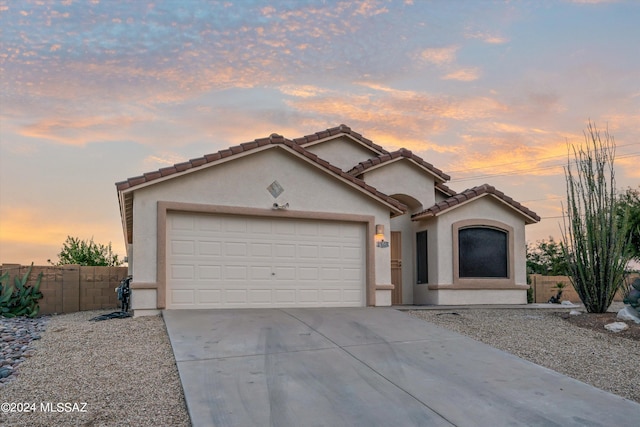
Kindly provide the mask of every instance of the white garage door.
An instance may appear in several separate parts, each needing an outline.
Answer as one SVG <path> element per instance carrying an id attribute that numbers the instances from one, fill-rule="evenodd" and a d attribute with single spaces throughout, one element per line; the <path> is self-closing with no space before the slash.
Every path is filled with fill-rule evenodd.
<path id="1" fill-rule="evenodd" d="M 180 213 L 169 213 L 167 217 L 167 309 L 192 308 L 291 307 L 365 306 L 365 225 L 360 223 L 290 219 Z"/>

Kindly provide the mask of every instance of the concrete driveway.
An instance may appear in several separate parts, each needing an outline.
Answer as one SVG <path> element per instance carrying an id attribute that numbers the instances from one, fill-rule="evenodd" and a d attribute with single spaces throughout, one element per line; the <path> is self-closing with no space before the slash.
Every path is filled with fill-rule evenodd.
<path id="1" fill-rule="evenodd" d="M 605 392 L 514 356 L 392 309 L 378 308 L 324 309 L 167 310 L 163 312 L 185 394 L 188 410 L 194 426 L 542 426 L 638 426 L 640 405 Z"/>

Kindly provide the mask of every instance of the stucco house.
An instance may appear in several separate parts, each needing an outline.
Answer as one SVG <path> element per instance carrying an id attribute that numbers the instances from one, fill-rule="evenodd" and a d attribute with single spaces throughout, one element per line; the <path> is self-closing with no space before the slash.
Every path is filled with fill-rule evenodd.
<path id="1" fill-rule="evenodd" d="M 132 307 L 136 315 L 155 314 L 161 309 L 214 308 L 381 306 L 401 304 L 526 304 L 525 225 L 540 221 L 536 214 L 488 184 L 457 193 L 445 185 L 451 177 L 407 149 L 390 152 L 344 125 L 340 126 L 291 140 L 276 134 L 116 183 L 132 284 Z"/>

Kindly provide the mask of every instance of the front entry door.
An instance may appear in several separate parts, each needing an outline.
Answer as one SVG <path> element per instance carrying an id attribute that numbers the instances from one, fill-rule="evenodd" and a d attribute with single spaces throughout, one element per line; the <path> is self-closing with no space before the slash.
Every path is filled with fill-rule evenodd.
<path id="1" fill-rule="evenodd" d="M 398 305 L 402 304 L 402 262 L 401 239 L 401 232 L 397 231 L 391 231 L 391 279 L 392 283 L 395 287 L 392 293 L 392 305 Z"/>

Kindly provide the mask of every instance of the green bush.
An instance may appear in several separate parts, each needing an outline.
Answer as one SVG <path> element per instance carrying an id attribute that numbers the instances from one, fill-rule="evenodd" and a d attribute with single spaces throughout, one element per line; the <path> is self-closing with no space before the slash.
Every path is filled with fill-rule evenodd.
<path id="1" fill-rule="evenodd" d="M 107 245 L 95 243 L 92 238 L 89 240 L 82 240 L 76 237 L 67 236 L 60 253 L 58 255 L 58 262 L 54 263 L 49 260 L 52 265 L 56 265 L 77 264 L 83 266 L 119 266 L 123 264 L 118 255 L 113 253 L 112 249 L 111 242 Z"/>
<path id="2" fill-rule="evenodd" d="M 3 274 L 0 278 L 0 315 L 9 318 L 20 316 L 24 316 L 32 318 L 38 315 L 39 310 L 39 306 L 38 302 L 43 296 L 39 290 L 43 274 L 41 271 L 38 275 L 34 286 L 27 286 L 33 265 L 33 262 L 21 279 L 19 276 L 15 276 L 13 286 L 10 280 L 10 275 L 8 271 Z"/>

